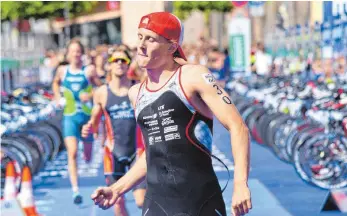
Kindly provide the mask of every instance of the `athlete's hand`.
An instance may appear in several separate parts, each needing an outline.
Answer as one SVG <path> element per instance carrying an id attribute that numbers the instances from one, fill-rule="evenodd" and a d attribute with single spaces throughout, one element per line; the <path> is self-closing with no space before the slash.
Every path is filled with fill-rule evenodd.
<path id="1" fill-rule="evenodd" d="M 247 214 L 252 207 L 251 198 L 251 194 L 249 189 L 247 185 L 247 183 L 234 183 L 234 190 L 232 198 L 232 215 L 235 216 L 239 216 Z"/>
<path id="2" fill-rule="evenodd" d="M 85 92 L 81 92 L 83 93 L 80 93 L 79 97 L 82 102 L 86 102 L 90 101 L 92 97 L 91 94 Z"/>
<path id="3" fill-rule="evenodd" d="M 93 124 L 91 120 L 89 121 L 84 125 L 83 126 L 81 131 L 81 135 L 83 138 L 87 138 L 91 132 L 92 133 L 93 133 L 94 138 L 96 139 L 98 136 L 97 130 L 94 130 L 93 128 Z"/>
<path id="4" fill-rule="evenodd" d="M 62 107 L 61 103 L 61 99 L 62 99 L 61 95 L 57 95 L 55 96 L 54 97 L 54 101 L 55 105 L 57 108 L 61 108 Z"/>
<path id="5" fill-rule="evenodd" d="M 120 197 L 119 193 L 112 191 L 112 188 L 110 187 L 100 187 L 96 190 L 95 190 L 91 197 L 96 205 L 105 210 L 106 209 L 107 209 L 116 203 L 117 199 Z"/>

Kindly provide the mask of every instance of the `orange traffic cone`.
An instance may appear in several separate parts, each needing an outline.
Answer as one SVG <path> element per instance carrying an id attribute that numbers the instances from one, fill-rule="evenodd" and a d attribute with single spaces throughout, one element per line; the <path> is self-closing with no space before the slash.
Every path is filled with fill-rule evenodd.
<path id="1" fill-rule="evenodd" d="M 112 154 L 107 146 L 105 146 L 104 149 L 104 173 L 106 180 L 106 184 L 109 185 L 111 184 L 113 176 L 113 169 L 114 163 L 113 159 Z"/>
<path id="2" fill-rule="evenodd" d="M 4 200 L 8 200 L 15 199 L 17 195 L 17 190 L 15 181 L 16 179 L 16 173 L 14 163 L 12 161 L 8 163 L 6 167 L 5 183 L 4 192 Z"/>
<path id="3" fill-rule="evenodd" d="M 23 169 L 22 176 L 22 180 L 20 194 L 19 192 L 18 198 L 23 209 L 26 215 L 27 216 L 37 216 L 39 215 L 36 210 L 34 198 L 33 193 L 32 183 L 32 179 L 31 172 L 28 166 L 25 166 Z"/>

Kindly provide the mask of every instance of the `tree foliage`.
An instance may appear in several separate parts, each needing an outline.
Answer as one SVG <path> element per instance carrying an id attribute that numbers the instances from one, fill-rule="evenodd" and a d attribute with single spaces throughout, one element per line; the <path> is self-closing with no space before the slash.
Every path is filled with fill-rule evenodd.
<path id="1" fill-rule="evenodd" d="M 68 7 L 70 16 L 74 16 L 82 12 L 90 12 L 97 3 L 96 1 L 67 1 L 69 2 L 61 1 L 17 1 L 19 2 L 11 1 L 2 1 L 1 4 L 1 20 L 12 20 L 27 19 L 32 17 L 37 19 L 41 18 L 60 17 L 64 17 L 64 11 L 65 7 Z"/>
<path id="2" fill-rule="evenodd" d="M 211 11 L 225 12 L 229 12 L 232 8 L 232 5 L 230 1 L 175 1 L 173 4 L 174 9 L 173 13 L 181 19 L 183 19 L 183 20 L 189 16 L 192 11 L 197 10 L 202 11 L 204 12 L 206 21 L 207 21 Z"/>

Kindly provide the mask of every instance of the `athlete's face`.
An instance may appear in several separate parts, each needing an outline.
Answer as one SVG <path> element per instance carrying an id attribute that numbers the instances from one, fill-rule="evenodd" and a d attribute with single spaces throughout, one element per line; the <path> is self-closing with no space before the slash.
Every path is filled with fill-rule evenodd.
<path id="1" fill-rule="evenodd" d="M 111 67 L 111 71 L 112 75 L 114 75 L 118 77 L 121 77 L 125 75 L 129 68 L 129 64 L 130 60 L 124 52 L 120 52 L 116 51 L 117 52 L 114 52 L 109 60 L 110 61 L 111 61 L 110 65 Z"/>
<path id="2" fill-rule="evenodd" d="M 152 31 L 142 28 L 141 27 L 138 31 L 137 53 L 137 57 L 136 59 L 138 63 L 139 67 L 149 69 L 155 69 L 162 66 L 167 62 L 168 58 L 172 58 L 172 54 L 169 50 L 171 44 L 168 40 Z"/>
<path id="3" fill-rule="evenodd" d="M 70 63 L 73 64 L 77 64 L 81 62 L 82 60 L 82 54 L 83 56 L 82 50 L 79 44 L 77 43 L 73 43 L 69 45 L 67 53 L 67 57 Z"/>

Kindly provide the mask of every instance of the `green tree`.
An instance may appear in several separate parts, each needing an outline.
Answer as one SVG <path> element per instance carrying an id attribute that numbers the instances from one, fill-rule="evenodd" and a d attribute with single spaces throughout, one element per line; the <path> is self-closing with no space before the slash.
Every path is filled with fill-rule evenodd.
<path id="1" fill-rule="evenodd" d="M 80 13 L 85 12 L 90 12 L 97 3 L 96 1 L 67 1 L 69 2 L 61 1 L 62 2 L 56 1 L 21 1 L 17 2 L 8 1 L 1 2 L 1 20 L 14 20 L 27 19 L 32 17 L 37 18 L 64 17 L 64 10 L 67 5 L 69 10 L 70 16 L 74 16 Z"/>
<path id="2" fill-rule="evenodd" d="M 230 1 L 175 1 L 173 4 L 173 13 L 181 19 L 185 19 L 189 16 L 192 11 L 196 10 L 203 11 L 205 16 L 205 20 L 207 24 L 208 22 L 211 11 L 226 12 L 227 12 L 231 11 L 232 7 L 232 5 Z"/>

